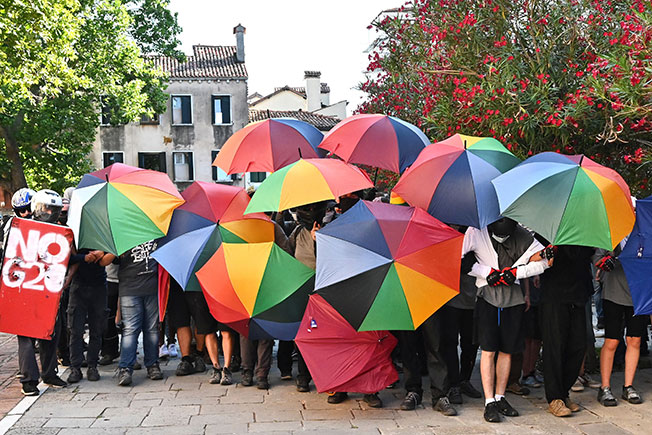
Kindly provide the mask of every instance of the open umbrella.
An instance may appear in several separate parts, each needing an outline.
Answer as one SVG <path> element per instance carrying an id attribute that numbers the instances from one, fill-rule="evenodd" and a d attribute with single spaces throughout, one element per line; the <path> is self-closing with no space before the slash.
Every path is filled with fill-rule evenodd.
<path id="1" fill-rule="evenodd" d="M 317 147 L 323 137 L 322 133 L 310 124 L 299 120 L 288 118 L 274 118 L 249 124 L 231 136 L 222 147 L 213 164 L 224 170 L 227 174 L 249 172 L 273 172 L 302 158 L 313 158 L 322 157 L 327 153 Z"/>
<path id="2" fill-rule="evenodd" d="M 491 181 L 505 170 L 515 166 L 520 161 L 495 139 L 456 135 L 448 139 L 425 148 L 414 163 L 402 176 L 392 191 L 397 194 L 410 204 L 428 211 L 431 215 L 444 222 L 481 228 L 496 220 L 500 217 L 498 202 Z"/>
<path id="3" fill-rule="evenodd" d="M 184 202 L 181 196 L 167 174 L 133 167 L 119 163 L 115 163 L 107 168 L 85 175 L 72 194 L 69 212 L 68 225 L 73 230 L 77 248 L 97 249 L 119 255 L 142 243 L 165 236 L 168 230 L 173 210 Z"/>
<path id="4" fill-rule="evenodd" d="M 636 201 L 636 222 L 627 242 L 619 258 L 624 269 L 632 298 L 636 315 L 647 315 L 652 314 L 652 280 L 650 279 L 652 270 L 652 196 Z"/>
<path id="5" fill-rule="evenodd" d="M 626 183 L 617 172 L 596 163 L 582 155 L 564 155 L 552 152 L 545 152 L 529 158 L 511 170 L 493 180 L 502 215 L 513 219 L 535 231 L 554 245 L 578 245 L 603 248 L 610 251 L 631 232 L 635 219 L 629 189 Z"/>
<path id="6" fill-rule="evenodd" d="M 356 163 L 368 165 L 400 173 L 413 163 L 421 151 L 430 143 L 426 135 L 417 127 L 396 117 L 378 114 L 358 114 L 345 119 L 332 128 L 324 138 L 319 148 L 330 151 L 348 163 Z"/>
<path id="7" fill-rule="evenodd" d="M 391 361 L 390 355 L 397 343 L 396 337 L 386 331 L 376 331 L 358 332 L 353 329 L 344 318 L 319 295 L 311 295 L 295 341 L 307 366 L 319 392 L 335 391 L 371 394 L 378 392 L 398 380 L 398 375 Z"/>
<path id="8" fill-rule="evenodd" d="M 421 209 L 382 203 L 360 201 L 347 212 L 317 232 L 317 250 L 316 291 L 331 305 L 358 331 L 382 330 L 414 330 L 446 302 L 459 293 L 460 266 L 463 235 L 438 221 Z"/>
<path id="9" fill-rule="evenodd" d="M 157 249 L 152 255 L 174 278 L 185 291 L 202 291 L 195 274 L 217 250 L 222 242 L 237 243 L 270 242 L 274 240 L 274 226 L 270 219 L 263 213 L 242 215 L 250 200 L 249 196 L 243 188 L 239 187 L 197 181 L 190 185 L 182 194 L 186 202 L 174 211 L 167 236 L 160 241 Z"/>
<path id="10" fill-rule="evenodd" d="M 283 168 L 273 173 L 261 183 L 247 208 L 246 213 L 270 211 L 280 211 L 303 205 L 337 198 L 351 192 L 373 187 L 372 183 L 367 174 L 356 167 L 335 159 L 325 158 L 323 159 L 302 159 Z"/>
<path id="11" fill-rule="evenodd" d="M 304 265 L 272 242 L 265 243 L 237 244 L 223 243 L 217 251 L 196 274 L 205 294 L 207 302 L 212 314 L 218 321 L 228 324 L 242 334 L 252 339 L 270 339 L 293 340 L 304 312 L 308 298 L 314 287 L 314 270 Z"/>

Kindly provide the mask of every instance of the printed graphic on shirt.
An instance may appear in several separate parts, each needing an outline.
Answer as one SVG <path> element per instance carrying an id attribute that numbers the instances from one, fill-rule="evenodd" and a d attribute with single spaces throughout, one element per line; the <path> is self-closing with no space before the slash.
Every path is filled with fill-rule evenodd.
<path id="1" fill-rule="evenodd" d="M 156 267 L 157 263 L 153 261 L 153 266 L 150 270 L 151 253 L 157 248 L 157 243 L 154 241 L 149 241 L 133 248 L 130 253 L 133 263 L 139 263 L 145 261 L 145 269 L 139 272 L 138 271 L 138 275 L 149 274 L 149 273 L 158 272 Z"/>

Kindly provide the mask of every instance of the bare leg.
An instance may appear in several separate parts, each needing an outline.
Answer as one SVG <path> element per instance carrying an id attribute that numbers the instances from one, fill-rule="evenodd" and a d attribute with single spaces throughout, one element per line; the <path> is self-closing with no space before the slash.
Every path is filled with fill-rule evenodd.
<path id="1" fill-rule="evenodd" d="M 625 386 L 631 386 L 633 383 L 639 359 L 640 353 L 640 349 L 641 337 L 630 337 L 626 337 L 627 346 L 625 358 Z"/>
<path id="2" fill-rule="evenodd" d="M 224 366 L 230 368 L 230 364 L 233 351 L 233 336 L 231 332 L 227 331 L 221 331 L 222 337 L 222 347 L 224 358 Z"/>
<path id="3" fill-rule="evenodd" d="M 495 368 L 496 372 L 496 378 L 495 395 L 504 395 L 506 388 L 509 376 L 511 364 L 511 355 L 499 351 L 498 357 Z"/>
<path id="4" fill-rule="evenodd" d="M 218 368 L 220 367 L 218 349 L 218 341 L 217 336 L 215 332 L 205 335 L 205 345 L 212 363 L 214 367 Z"/>
<path id="5" fill-rule="evenodd" d="M 203 351 L 205 347 L 205 335 L 201 334 L 200 333 L 199 335 L 195 329 L 195 334 L 196 348 L 198 353 L 204 352 Z"/>
<path id="6" fill-rule="evenodd" d="M 495 363 L 494 359 L 495 355 L 495 352 L 481 351 L 481 360 L 480 367 L 483 390 L 485 395 L 485 399 L 493 398 L 495 396 L 494 391 L 495 369 Z"/>
<path id="7" fill-rule="evenodd" d="M 606 338 L 603 345 L 600 356 L 601 385 L 603 387 L 610 387 L 610 379 L 613 367 L 613 363 L 615 354 L 618 344 L 619 340 Z"/>
<path id="8" fill-rule="evenodd" d="M 177 335 L 179 346 L 181 353 L 182 357 L 190 355 L 191 351 L 191 331 L 190 327 L 186 326 L 187 327 L 181 327 L 177 329 Z"/>

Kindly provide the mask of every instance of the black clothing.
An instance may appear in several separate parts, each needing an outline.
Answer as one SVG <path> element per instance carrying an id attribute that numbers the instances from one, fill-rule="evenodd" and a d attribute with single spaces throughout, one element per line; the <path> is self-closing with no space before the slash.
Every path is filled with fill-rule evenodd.
<path id="1" fill-rule="evenodd" d="M 626 337 L 642 337 L 646 336 L 647 330 L 647 321 L 649 317 L 646 315 L 634 315 L 634 308 L 631 306 L 620 305 L 607 299 L 603 299 L 603 305 L 605 317 L 605 338 L 621 340 L 626 333 Z"/>
<path id="2" fill-rule="evenodd" d="M 292 367 L 293 363 L 292 358 L 292 354 L 295 348 L 294 341 L 287 341 L 279 340 L 278 348 L 277 353 L 277 364 L 279 371 L 283 374 L 292 374 Z"/>
<path id="3" fill-rule="evenodd" d="M 494 352 L 500 352 L 511 354 L 522 352 L 525 345 L 524 338 L 523 317 L 525 304 L 518 305 L 505 308 L 497 308 L 479 297 L 476 302 L 476 307 L 474 313 L 474 342 L 479 345 L 483 351 Z"/>
<path id="4" fill-rule="evenodd" d="M 442 324 L 446 326 L 441 329 L 441 355 L 447 367 L 449 380 L 452 387 L 457 385 L 462 381 L 469 381 L 476 361 L 478 345 L 473 344 L 474 310 L 456 308 L 446 305 L 440 309 Z M 458 358 L 458 342 L 462 352 Z"/>
<path id="5" fill-rule="evenodd" d="M 594 247 L 570 246 L 559 246 L 555 255 L 553 265 L 541 275 L 542 303 L 548 303 L 584 305 L 593 291 L 591 267 L 591 260 L 594 253 Z"/>
<path id="6" fill-rule="evenodd" d="M 107 308 L 107 290 L 105 282 L 86 285 L 80 280 L 74 280 L 70 288 L 70 296 L 68 308 L 68 318 L 71 367 L 80 368 L 83 360 L 83 340 L 86 322 L 89 327 L 89 341 L 87 351 L 87 360 L 89 368 L 97 366 L 100 350 L 102 346 L 102 338 L 106 324 Z"/>
<path id="7" fill-rule="evenodd" d="M 120 265 L 118 274 L 119 284 L 119 296 L 148 296 L 157 294 L 158 290 L 158 264 L 156 260 L 151 257 L 151 253 L 156 249 L 158 243 L 150 241 L 137 246 L 128 251 L 115 260 Z"/>
<path id="8" fill-rule="evenodd" d="M 179 328 L 191 326 L 191 316 L 194 321 L 197 333 L 203 335 L 216 332 L 218 329 L 218 323 L 211 314 L 205 298 L 203 292 L 191 291 L 184 291 L 178 283 L 171 278 L 167 313 L 170 331 L 176 332 Z"/>
<path id="9" fill-rule="evenodd" d="M 106 281 L 106 274 L 105 267 L 95 263 L 87 263 L 84 258 L 91 251 L 87 249 L 82 249 L 75 254 L 71 255 L 69 263 L 70 265 L 79 264 L 78 270 L 73 277 L 73 282 L 78 281 L 88 286 L 101 285 Z"/>
<path id="10" fill-rule="evenodd" d="M 38 339 L 39 349 L 39 356 L 41 364 L 41 370 L 40 375 L 42 379 L 50 379 L 56 376 L 58 364 L 57 357 L 57 347 L 61 326 L 60 315 L 57 315 L 51 340 Z M 37 384 L 39 380 L 39 369 L 37 364 L 34 346 L 34 338 L 22 336 L 17 336 L 18 340 L 19 366 L 19 371 L 22 376 L 20 380 L 22 384 L 31 382 Z"/>
<path id="11" fill-rule="evenodd" d="M 118 301 L 118 283 L 107 281 L 107 300 L 106 323 L 102 340 L 101 354 L 116 358 L 119 354 L 119 347 L 118 330 L 115 323 L 115 319 L 117 311 Z"/>

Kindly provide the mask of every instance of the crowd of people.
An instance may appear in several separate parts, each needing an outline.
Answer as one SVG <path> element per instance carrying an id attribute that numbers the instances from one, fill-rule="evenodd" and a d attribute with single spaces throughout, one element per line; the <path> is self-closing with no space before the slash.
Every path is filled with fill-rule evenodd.
<path id="1" fill-rule="evenodd" d="M 502 218 L 482 229 L 451 226 L 464 234 L 459 293 L 414 331 L 393 331 L 399 342 L 392 359 L 402 373 L 406 394 L 399 409 L 412 411 L 423 401 L 422 375 L 429 377 L 433 409 L 447 416 L 455 415 L 465 396 L 485 400 L 484 419 L 492 423 L 520 415 L 507 399 L 505 394 L 529 395 L 530 389 L 544 386 L 549 412 L 560 418 L 581 410 L 568 393 L 589 387 L 597 389 L 597 399 L 603 406 L 616 406 L 618 401 L 610 386 L 614 361 L 624 364 L 625 380 L 620 398 L 635 405 L 643 401 L 633 385 L 641 349 L 647 350 L 648 316 L 636 316 L 623 269 L 617 258 L 625 240 L 613 252 L 581 246 L 554 246 L 509 218 Z M 163 380 L 158 358 L 180 357 L 175 376 L 207 373 L 210 384 L 230 385 L 238 380 L 243 385 L 268 390 L 274 340 L 250 340 L 212 317 L 202 291 L 185 291 L 172 278 L 165 320 L 160 323 L 158 302 L 159 266 L 151 255 L 157 246 L 156 240 L 139 245 L 119 256 L 97 250 L 79 249 L 73 252 L 51 341 L 18 336 L 20 376 L 24 395 L 39 395 L 38 380 L 57 388 L 83 380 L 85 367 L 88 382 L 101 379 L 97 366 L 118 363 L 118 385 L 131 385 L 133 370 L 141 369 L 137 352 L 139 335 L 143 336 L 143 361 L 149 380 Z M 273 215 L 276 244 L 313 270 L 316 265 L 315 232 L 369 194 L 357 191 L 334 202 L 315 203 Z M 50 190 L 21 189 L 11 198 L 15 216 L 65 225 L 72 187 L 62 196 Z M 311 374 L 294 342 L 279 341 L 276 358 L 282 381 L 295 379 L 298 392 L 310 392 Z M 600 381 L 594 381 L 588 373 L 595 364 L 592 310 L 594 300 L 605 339 L 600 355 Z M 480 390 L 470 382 L 480 348 Z M 379 394 L 364 394 L 364 400 L 370 407 L 383 407 Z M 340 403 L 348 398 L 347 392 L 329 392 L 328 403 Z M 57 375 L 57 362 L 71 368 L 66 382 Z M 293 378 L 293 358 L 298 359 L 297 376 Z M 36 360 L 37 350 L 41 361 L 40 372 Z M 4 222 L 5 243 L 9 221 Z"/>

